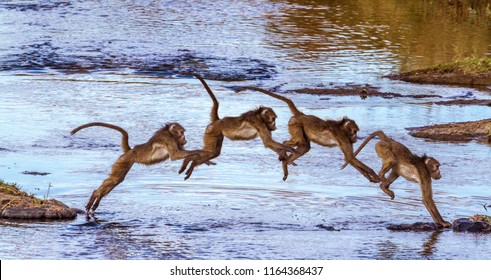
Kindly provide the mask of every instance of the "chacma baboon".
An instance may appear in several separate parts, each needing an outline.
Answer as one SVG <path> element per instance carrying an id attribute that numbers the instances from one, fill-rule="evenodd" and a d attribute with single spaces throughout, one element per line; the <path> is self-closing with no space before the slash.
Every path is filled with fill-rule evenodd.
<path id="1" fill-rule="evenodd" d="M 212 159 L 220 155 L 224 137 L 233 140 L 251 140 L 260 137 L 265 147 L 271 149 L 280 155 L 287 152 L 295 153 L 295 150 L 291 147 L 275 142 L 272 137 L 272 131 L 276 130 L 276 123 L 277 115 L 270 107 L 262 107 L 246 112 L 239 116 L 219 118 L 218 113 L 219 104 L 214 94 L 205 81 L 200 75 L 192 73 L 181 73 L 187 75 L 192 75 L 199 79 L 212 100 L 213 104 L 210 115 L 211 117 L 211 122 L 206 128 L 203 140 L 204 144 L 201 155 L 189 157 L 184 160 L 179 173 L 183 173 L 190 161 L 193 161 L 186 171 L 185 181 L 190 177 L 195 167 Z"/>
<path id="2" fill-rule="evenodd" d="M 293 115 L 288 122 L 288 127 L 291 139 L 283 143 L 286 145 L 296 147 L 296 153 L 292 153 L 282 162 L 284 174 L 283 180 L 286 180 L 288 176 L 288 169 L 287 165 L 289 164 L 309 151 L 311 147 L 309 142 L 313 142 L 321 146 L 332 147 L 338 146 L 344 155 L 345 159 L 349 163 L 371 182 L 378 183 L 380 179 L 374 171 L 353 156 L 353 145 L 357 140 L 357 133 L 359 129 L 355 121 L 345 117 L 340 120 L 324 120 L 312 115 L 307 115 L 301 112 L 290 99 L 260 88 L 247 86 L 249 87 L 242 87 L 236 90 L 237 92 L 247 90 L 255 90 L 286 102 Z M 280 158 L 286 156 L 282 155 Z"/>
<path id="3" fill-rule="evenodd" d="M 382 131 L 376 131 L 367 137 L 354 154 L 355 157 L 364 147 L 370 140 L 377 136 L 380 140 L 375 146 L 377 155 L 382 159 L 382 166 L 378 175 L 382 181 L 380 185 L 381 190 L 393 199 L 395 196 L 393 191 L 388 188 L 400 175 L 408 180 L 419 183 L 422 191 L 422 201 L 428 211 L 433 218 L 434 222 L 444 227 L 450 227 L 452 224 L 444 220 L 437 209 L 432 194 L 432 178 L 436 180 L 441 178 L 440 170 L 439 168 L 440 164 L 435 158 L 424 155 L 421 157 L 413 154 L 406 146 L 385 135 Z M 391 171 L 387 179 L 385 175 L 390 169 Z M 346 162 L 341 168 L 342 169 L 346 166 Z"/>
<path id="4" fill-rule="evenodd" d="M 95 126 L 100 126 L 110 128 L 119 131 L 122 135 L 122 145 L 123 153 L 112 166 L 109 176 L 101 185 L 98 189 L 93 192 L 86 206 L 87 213 L 96 210 L 102 198 L 109 194 L 116 186 L 122 182 L 134 163 L 150 165 L 162 162 L 169 158 L 172 160 L 179 160 L 194 155 L 199 154 L 200 150 L 190 151 L 186 151 L 183 146 L 186 145 L 185 130 L 179 123 L 169 123 L 155 132 L 153 136 L 145 143 L 138 145 L 131 149 L 128 142 L 128 133 L 122 128 L 118 126 L 110 124 L 98 122 L 93 122 L 78 127 L 70 131 L 72 135 L 85 128 Z"/>

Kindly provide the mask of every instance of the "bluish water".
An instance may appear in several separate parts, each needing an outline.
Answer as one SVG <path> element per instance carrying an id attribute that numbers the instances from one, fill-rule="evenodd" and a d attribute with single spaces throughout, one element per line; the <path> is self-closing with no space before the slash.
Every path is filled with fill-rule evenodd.
<path id="1" fill-rule="evenodd" d="M 479 6 L 461 8 L 434 4 L 402 4 L 397 1 L 383 1 L 376 6 L 364 1 L 239 1 L 189 1 L 152 3 L 135 1 L 9 1 L 0 3 L 0 90 L 2 98 L 0 105 L 0 179 L 18 184 L 24 189 L 41 197 L 48 195 L 74 207 L 83 208 L 93 190 L 99 186 L 120 153 L 120 134 L 104 128 L 91 128 L 69 137 L 69 131 L 78 125 L 94 121 L 112 122 L 129 131 L 131 146 L 146 141 L 163 123 L 177 121 L 187 129 L 188 149 L 201 148 L 203 131 L 208 123 L 211 101 L 197 80 L 172 74 L 178 70 L 196 70 L 207 77 L 220 102 L 220 116 L 235 116 L 260 105 L 271 106 L 278 115 L 278 129 L 273 135 L 279 142 L 288 139 L 287 124 L 290 113 L 284 103 L 256 92 L 234 93 L 232 87 L 243 85 L 278 87 L 283 90 L 344 84 L 370 84 L 382 90 L 405 94 L 439 94 L 445 100 L 469 94 L 473 98 L 490 98 L 487 92 L 469 88 L 410 84 L 380 78 L 390 72 L 439 63 L 460 56 L 490 54 L 489 19 Z M 436 233 L 397 233 L 386 230 L 387 224 L 432 221 L 420 200 L 419 186 L 399 178 L 394 184 L 396 199 L 392 201 L 351 167 L 339 172 L 344 158 L 339 150 L 315 146 L 290 169 L 290 177 L 283 183 L 281 167 L 272 151 L 265 149 L 260 141 L 236 142 L 225 140 L 221 156 L 215 160 L 216 166 L 200 166 L 186 182 L 177 173 L 181 162 L 167 162 L 154 166 L 135 166 L 122 184 L 103 200 L 96 214 L 97 221 L 86 222 L 84 215 L 71 222 L 31 223 L 0 221 L 0 258 L 8 259 L 489 259 L 489 254 L 483 249 L 491 245 L 489 236 L 454 233 L 448 230 Z M 433 184 L 435 202 L 445 219 L 450 220 L 485 212 L 482 204 L 490 202 L 490 146 L 473 142 L 464 144 L 429 142 L 409 136 L 404 128 L 430 124 L 483 119 L 490 117 L 491 107 L 427 105 L 425 100 L 317 96 L 289 93 L 302 112 L 333 119 L 349 116 L 361 126 L 360 137 L 381 129 L 419 154 L 427 153 L 441 161 L 443 178 Z M 376 170 L 381 167 L 371 143 L 358 158 Z M 433 39 L 422 35 L 425 30 L 438 28 L 434 22 L 444 23 Z M 48 176 L 28 176 L 23 171 L 50 172 Z M 320 224 L 339 229 L 331 232 L 320 228 Z"/>

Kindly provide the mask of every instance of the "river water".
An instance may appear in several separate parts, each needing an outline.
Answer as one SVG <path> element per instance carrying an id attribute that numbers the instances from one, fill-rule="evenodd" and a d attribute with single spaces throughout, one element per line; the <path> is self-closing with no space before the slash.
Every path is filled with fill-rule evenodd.
<path id="1" fill-rule="evenodd" d="M 443 218 L 450 220 L 486 212 L 482 204 L 491 203 L 490 146 L 478 143 L 449 143 L 429 142 L 409 136 L 404 128 L 432 124 L 490 118 L 491 107 L 428 105 L 429 101 L 454 99 L 461 97 L 490 99 L 489 90 L 454 86 L 416 85 L 381 78 L 386 74 L 425 67 L 463 57 L 491 55 L 491 12 L 487 1 L 458 1 L 452 6 L 446 1 L 221 1 L 127 1 L 1 1 L 0 6 L 0 159 L 0 179 L 17 183 L 25 190 L 38 196 L 58 199 L 72 207 L 83 208 L 93 190 L 99 186 L 120 153 L 120 134 L 109 129 L 91 128 L 70 137 L 69 130 L 86 122 L 99 121 L 117 124 L 129 132 L 131 146 L 145 142 L 163 123 L 177 121 L 187 129 L 188 149 L 200 149 L 204 130 L 209 120 L 210 100 L 198 80 L 172 73 L 191 70 L 205 75 L 221 104 L 219 116 L 234 116 L 261 105 L 273 107 L 279 118 L 273 137 L 279 141 L 288 139 L 287 122 L 291 114 L 284 103 L 255 92 L 234 93 L 233 87 L 247 85 L 273 88 L 291 98 L 304 113 L 334 119 L 349 116 L 359 124 L 361 138 L 380 128 L 418 154 L 426 153 L 440 160 L 443 178 L 433 184 L 434 198 Z M 186 182 L 177 172 L 181 162 L 167 162 L 154 166 L 134 166 L 124 182 L 103 199 L 94 220 L 87 222 L 83 215 L 70 222 L 28 222 L 0 221 L 0 259 L 490 259 L 491 238 L 486 235 L 455 233 L 450 230 L 435 232 L 391 232 L 385 228 L 392 223 L 430 222 L 431 218 L 422 205 L 418 185 L 399 178 L 392 186 L 397 198 L 392 201 L 351 167 L 338 171 L 344 160 L 340 150 L 315 146 L 290 169 L 290 176 L 285 183 L 276 155 L 258 140 L 239 142 L 225 140 L 221 156 L 215 160 L 217 166 L 200 166 Z M 356 96 L 322 96 L 293 93 L 295 89 L 367 84 L 394 93 L 441 95 L 441 98 L 411 99 L 407 98 L 387 99 L 371 97 L 365 101 Z M 358 158 L 377 171 L 380 163 L 371 143 Z M 47 176 L 25 175 L 24 171 L 49 172 Z M 328 231 L 318 225 L 335 227 L 336 231 Z"/>

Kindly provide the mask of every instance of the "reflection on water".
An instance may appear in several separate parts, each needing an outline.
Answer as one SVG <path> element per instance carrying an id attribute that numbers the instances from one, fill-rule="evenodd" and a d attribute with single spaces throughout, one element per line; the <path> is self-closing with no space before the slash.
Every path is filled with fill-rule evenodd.
<path id="1" fill-rule="evenodd" d="M 474 56 L 491 55 L 491 13 L 489 1 L 457 1 L 453 6 L 444 1 L 369 1 L 363 0 L 341 1 L 337 0 L 311 1 L 288 1 L 289 4 L 280 8 L 279 12 L 270 14 L 267 23 L 267 30 L 271 36 L 266 37 L 269 44 L 282 49 L 296 60 L 308 62 L 307 67 L 313 63 L 323 65 L 324 68 L 333 67 L 335 72 L 351 71 L 368 73 L 400 70 L 404 71 L 427 67 L 459 58 Z"/>
<path id="2" fill-rule="evenodd" d="M 193 69 L 219 81 L 209 81 L 220 103 L 220 116 L 234 116 L 260 105 L 271 106 L 278 115 L 278 129 L 272 136 L 279 141 L 288 139 L 287 123 L 291 113 L 283 102 L 255 92 L 235 94 L 230 88 L 245 85 L 278 86 L 285 90 L 334 83 L 375 84 L 396 93 L 439 95 L 444 100 L 462 96 L 489 98 L 487 94 L 473 89 L 425 85 L 413 85 L 380 79 L 385 72 L 427 66 L 461 56 L 488 54 L 490 42 L 488 1 L 457 1 L 453 6 L 444 1 L 207 1 L 9 1 L 0 3 L 0 90 L 2 97 L 0 104 L 0 179 L 19 183 L 26 190 L 42 197 L 51 185 L 49 195 L 74 207 L 83 208 L 90 194 L 101 182 L 120 153 L 120 134 L 107 129 L 95 128 L 70 137 L 68 131 L 86 122 L 100 121 L 118 124 L 129 132 L 131 146 L 144 142 L 165 122 L 177 121 L 187 129 L 188 149 L 201 148 L 203 131 L 208 123 L 211 102 L 198 80 L 174 75 L 175 71 Z M 288 180 L 283 182 L 278 158 L 259 141 L 237 142 L 226 140 L 216 166 L 200 166 L 188 182 L 176 173 L 181 163 L 171 161 L 155 166 L 135 166 L 121 185 L 102 201 L 95 219 L 87 222 L 82 214 L 76 221 L 53 223 L 23 223 L 1 220 L 0 259 L 406 259 L 482 259 L 490 256 L 478 249 L 491 246 L 489 238 L 446 231 L 431 233 L 390 232 L 384 228 L 390 223 L 408 223 L 431 220 L 420 200 L 418 185 L 400 179 L 393 184 L 396 200 L 387 200 L 376 184 L 370 184 L 351 167 L 338 171 L 344 159 L 339 150 L 315 146 L 291 168 Z M 480 212 L 489 195 L 490 152 L 486 145 L 426 142 L 409 136 L 404 128 L 435 123 L 477 120 L 490 117 L 491 107 L 462 107 L 427 105 L 433 99 L 416 100 L 372 98 L 365 100 L 348 96 L 324 98 L 316 95 L 288 94 L 304 113 L 335 119 L 347 116 L 356 120 L 362 137 L 379 128 L 420 154 L 427 153 L 440 160 L 443 178 L 433 184 L 435 201 L 444 218 L 451 220 Z M 371 142 L 359 157 L 366 164 L 378 170 L 380 163 Z M 28 176 L 23 171 L 49 172 L 47 176 Z"/>
<path id="3" fill-rule="evenodd" d="M 429 235 L 428 239 L 423 245 L 423 249 L 421 253 L 420 251 L 421 256 L 426 257 L 433 255 L 434 251 L 436 248 L 437 242 L 439 237 L 442 233 L 442 231 L 435 231 Z"/>
<path id="4" fill-rule="evenodd" d="M 46 2 L 12 1 L 0 4 L 1 70 L 45 71 L 49 69 L 71 73 L 120 70 L 157 75 L 168 75 L 174 71 L 198 70 L 208 78 L 224 80 L 265 79 L 277 77 L 284 81 L 316 84 L 320 82 L 373 82 L 374 78 L 395 71 L 421 68 L 463 57 L 491 55 L 491 12 L 489 1 L 466 0 L 452 1 L 379 1 L 354 0 L 300 1 L 271 1 L 251 0 L 234 2 L 220 0 L 216 1 L 161 1 L 157 2 L 113 1 Z"/>

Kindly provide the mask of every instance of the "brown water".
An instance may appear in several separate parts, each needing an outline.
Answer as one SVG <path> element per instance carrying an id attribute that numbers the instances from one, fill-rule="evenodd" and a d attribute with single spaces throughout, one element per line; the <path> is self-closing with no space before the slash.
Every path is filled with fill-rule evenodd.
<path id="1" fill-rule="evenodd" d="M 48 196 L 82 209 L 93 189 L 99 186 L 120 152 L 118 133 L 105 129 L 90 129 L 70 138 L 69 130 L 92 120 L 118 124 L 129 131 L 131 145 L 144 142 L 164 122 L 177 121 L 187 128 L 188 148 L 199 148 L 212 103 L 197 80 L 171 74 L 179 70 L 193 70 L 217 81 L 209 81 L 221 103 L 220 116 L 237 115 L 259 105 L 272 106 L 280 118 L 274 139 L 288 139 L 287 124 L 290 113 L 285 104 L 258 93 L 233 93 L 232 88 L 241 85 L 256 85 L 284 90 L 308 87 L 369 83 L 384 90 L 405 94 L 437 94 L 448 100 L 462 96 L 490 99 L 488 93 L 469 88 L 410 84 L 382 79 L 382 75 L 395 71 L 416 69 L 462 57 L 491 55 L 490 13 L 488 1 L 472 1 L 451 5 L 444 1 L 204 1 L 149 3 L 136 1 L 5 1 L 0 4 L 0 129 L 0 179 L 21 184 L 22 188 L 41 197 Z M 375 184 L 370 184 L 352 168 L 338 171 L 343 162 L 340 150 L 315 147 L 292 167 L 289 180 L 283 183 L 281 169 L 272 151 L 264 149 L 261 141 L 236 142 L 226 141 L 216 166 L 198 168 L 187 182 L 177 174 L 180 162 L 169 162 L 151 167 L 135 166 L 125 181 L 103 200 L 94 221 L 88 222 L 81 215 L 76 221 L 51 223 L 24 223 L 0 221 L 0 259 L 486 259 L 490 258 L 485 249 L 491 245 L 489 236 L 453 233 L 449 230 L 433 233 L 395 233 L 385 229 L 389 223 L 409 223 L 432 220 L 420 202 L 419 186 L 401 179 L 394 183 L 395 201 L 388 200 Z M 428 153 L 441 161 L 443 178 L 434 183 L 434 196 L 441 213 L 448 220 L 485 212 L 481 204 L 490 203 L 490 146 L 476 143 L 456 144 L 427 142 L 409 136 L 404 128 L 429 124 L 490 118 L 491 107 L 435 106 L 404 99 L 388 100 L 379 98 L 335 97 L 289 94 L 303 112 L 326 118 L 339 118 L 346 115 L 356 120 L 361 129 L 360 137 L 380 128 L 419 154 Z M 377 171 L 380 163 L 370 144 L 359 157 Z M 23 171 L 50 172 L 48 176 L 24 176 Z M 332 232 L 319 228 L 320 224 L 338 229 Z"/>

